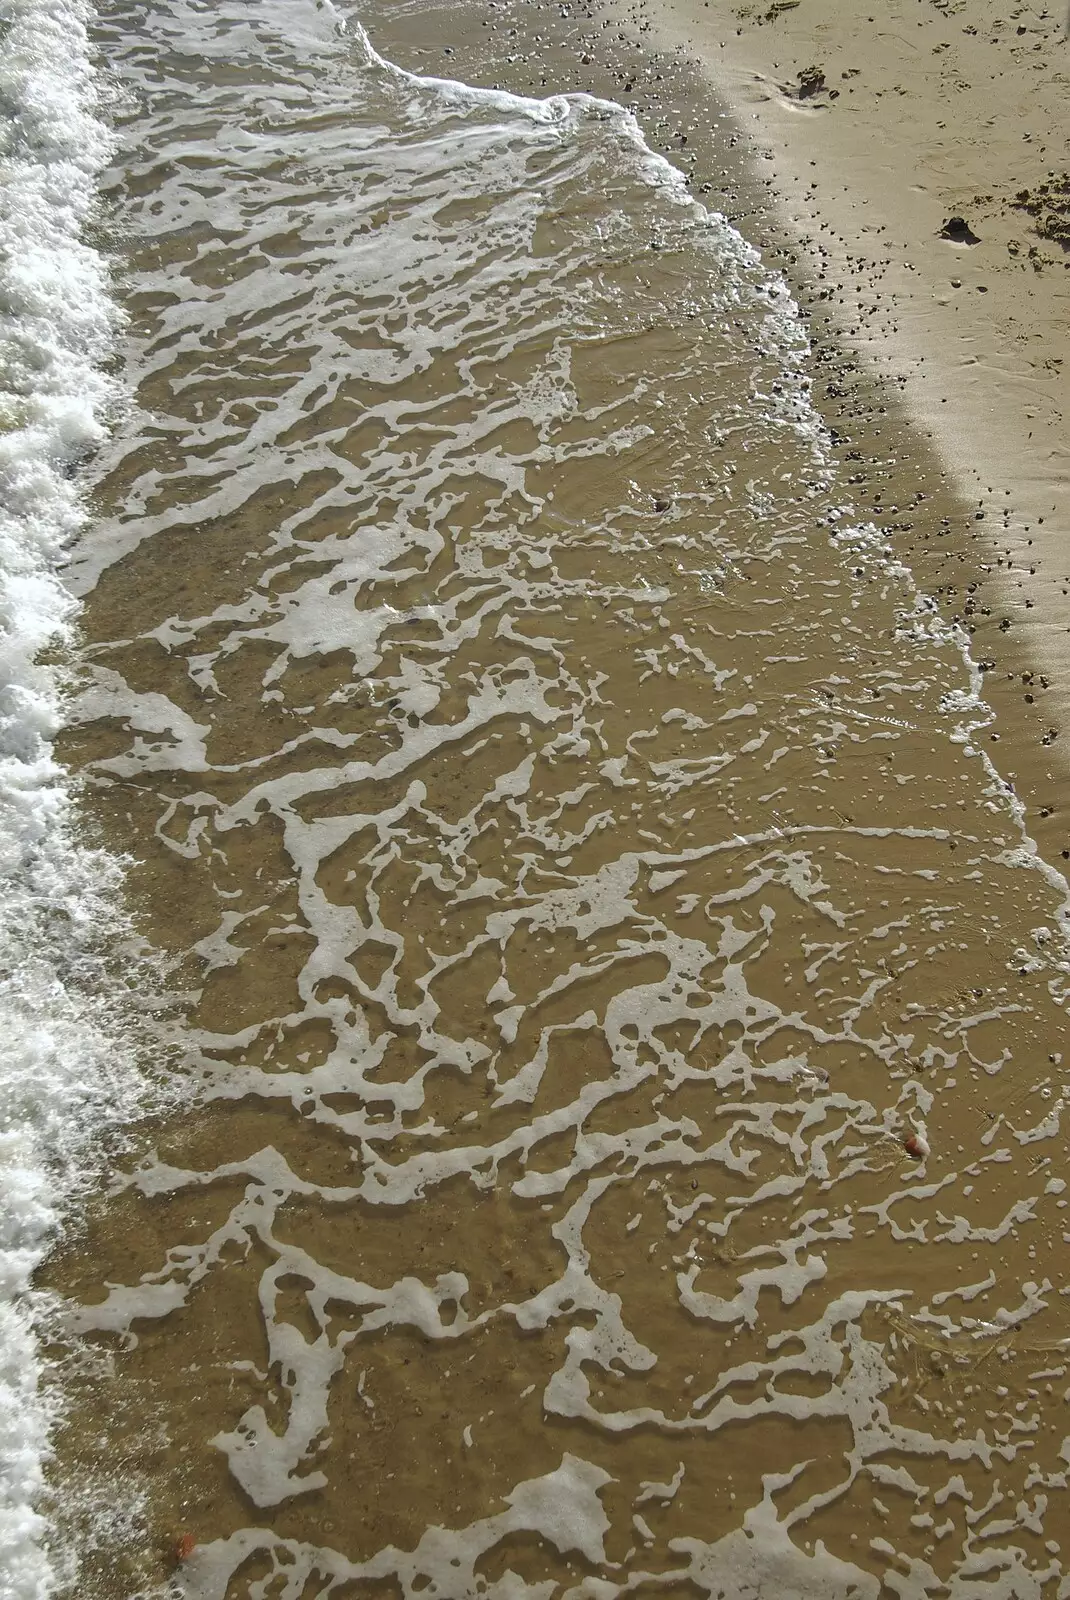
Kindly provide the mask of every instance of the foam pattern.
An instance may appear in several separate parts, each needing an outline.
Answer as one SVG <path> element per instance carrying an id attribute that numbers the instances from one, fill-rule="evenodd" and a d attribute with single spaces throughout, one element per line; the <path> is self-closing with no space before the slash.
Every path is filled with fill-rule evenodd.
<path id="1" fill-rule="evenodd" d="M 171 2 L 153 9 L 151 46 L 133 8 L 110 12 L 104 40 L 139 109 L 124 127 L 111 198 L 131 241 L 129 358 L 139 400 L 100 485 L 113 517 L 78 553 L 93 652 L 81 708 L 88 779 L 111 814 L 133 817 L 155 872 L 156 934 L 181 960 L 199 1111 L 127 1175 L 145 1232 L 77 1314 L 85 1336 L 116 1342 L 142 1377 L 187 1374 L 167 1412 L 183 1517 L 200 1539 L 180 1581 L 189 1596 L 611 1596 L 650 1594 L 1000 1597 L 1067 1594 L 1058 1529 L 1066 1510 L 1064 1140 L 1065 883 L 1038 863 L 1007 786 L 979 752 L 986 713 L 959 640 L 920 599 L 880 532 L 845 503 L 807 387 L 808 350 L 787 291 L 725 220 L 700 208 L 621 108 L 577 96 L 536 102 L 402 73 L 330 9 Z"/>

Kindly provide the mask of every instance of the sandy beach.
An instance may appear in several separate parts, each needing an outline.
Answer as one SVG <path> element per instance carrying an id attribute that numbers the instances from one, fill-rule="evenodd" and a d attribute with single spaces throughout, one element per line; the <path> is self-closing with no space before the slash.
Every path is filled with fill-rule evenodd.
<path id="1" fill-rule="evenodd" d="M 1070 334 L 1070 183 L 1067 127 L 1070 63 L 1065 6 L 1007 6 L 995 0 L 893 0 L 876 8 L 866 0 L 795 0 L 735 6 L 704 0 L 654 0 L 649 12 L 656 31 L 693 55 L 734 108 L 755 158 L 770 163 L 775 203 L 806 249 L 810 266 L 835 308 L 840 332 L 905 398 L 911 413 L 951 466 L 960 492 L 984 514 L 997 560 L 1027 568 L 1006 585 L 1005 606 L 1013 626 L 1030 630 L 1029 648 L 1051 669 L 1062 705 L 1070 662 L 1066 493 L 1070 458 L 1066 389 Z"/>
<path id="2" fill-rule="evenodd" d="M 40 1275 L 66 1389 L 51 1481 L 59 1534 L 80 1552 L 79 1600 L 167 1590 L 191 1600 L 429 1600 L 617 1600 L 663 1592 L 844 1600 L 945 1593 L 1057 1599 L 1067 1503 L 1067 883 L 1053 871 L 1070 859 L 1064 757 L 1070 726 L 1070 562 L 1060 564 L 1066 453 L 1059 412 L 1067 287 L 1059 126 L 1066 45 L 1057 19 L 922 2 L 870 14 L 826 0 L 728 5 L 394 1 L 341 14 L 294 0 L 118 0 L 94 35 L 122 93 L 115 158 L 103 181 L 127 326 L 118 361 L 131 403 L 93 469 L 94 520 L 65 575 L 81 603 L 77 686 L 56 751 L 77 777 L 82 830 L 123 860 L 130 913 L 167 991 L 159 1055 L 175 1065 L 173 1111 L 142 1126 Z"/>
<path id="3" fill-rule="evenodd" d="M 896 0 L 877 9 L 858 0 L 800 0 L 753 6 L 714 0 L 640 0 L 622 7 L 591 2 L 569 7 L 501 3 L 481 12 L 424 10 L 417 35 L 406 7 L 391 11 L 386 45 L 420 71 L 464 74 L 540 95 L 560 89 L 610 96 L 632 107 L 648 139 L 687 174 L 694 194 L 727 214 L 789 282 L 814 345 L 816 401 L 831 429 L 850 485 L 943 615 L 961 624 L 983 673 L 1001 772 L 1026 806 L 1030 833 L 1048 860 L 1070 860 L 1070 817 L 1059 802 L 1066 767 L 1059 740 L 1070 721 L 1070 561 L 1066 491 L 1070 454 L 1065 405 L 1070 299 L 1066 117 L 1070 56 L 1061 9 Z M 901 510 L 916 496 L 943 501 L 943 543 L 924 543 Z"/>

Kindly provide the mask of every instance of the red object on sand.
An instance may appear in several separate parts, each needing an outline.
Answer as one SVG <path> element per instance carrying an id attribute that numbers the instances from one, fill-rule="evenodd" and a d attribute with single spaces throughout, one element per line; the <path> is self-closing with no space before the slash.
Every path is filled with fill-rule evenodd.
<path id="1" fill-rule="evenodd" d="M 175 1559 L 179 1563 L 184 1563 L 190 1558 L 196 1548 L 196 1540 L 192 1534 L 185 1532 L 176 1537 L 174 1548 Z"/>

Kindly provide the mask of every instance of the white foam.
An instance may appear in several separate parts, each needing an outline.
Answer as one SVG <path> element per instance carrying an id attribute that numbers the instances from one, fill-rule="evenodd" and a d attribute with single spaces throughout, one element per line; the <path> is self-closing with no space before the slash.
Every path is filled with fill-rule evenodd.
<path id="1" fill-rule="evenodd" d="M 729 225 L 701 210 L 621 108 L 572 96 L 542 102 L 402 73 L 366 47 L 355 77 L 340 76 L 345 150 L 332 153 L 321 104 L 307 95 L 303 36 L 262 149 L 227 119 L 156 192 L 129 201 L 131 231 L 218 228 L 220 198 L 204 194 L 200 156 L 229 161 L 244 185 L 229 214 L 250 261 L 301 197 L 301 234 L 314 258 L 306 302 L 271 256 L 211 298 L 172 264 L 143 271 L 141 287 L 168 291 L 139 358 L 158 377 L 183 350 L 185 397 L 208 401 L 188 428 L 179 511 L 156 463 L 136 473 L 105 560 L 160 530 L 233 515 L 258 487 L 328 465 L 339 481 L 287 507 L 246 593 L 207 616 L 168 616 L 152 633 L 207 692 L 250 641 L 276 655 L 253 691 L 295 713 L 302 734 L 222 766 L 207 730 L 161 694 L 131 691 L 103 664 L 82 713 L 126 718 L 133 738 L 101 775 L 188 774 L 162 804 L 158 838 L 181 857 L 220 852 L 269 813 L 291 864 L 307 960 L 266 1027 L 197 1035 L 203 1093 L 293 1111 L 349 1143 L 352 1187 L 315 1186 L 271 1146 L 208 1173 L 144 1163 L 132 1181 L 143 1194 L 175 1194 L 242 1176 L 229 1216 L 154 1272 L 83 1308 L 82 1327 L 132 1335 L 135 1320 L 164 1320 L 253 1238 L 270 1252 L 258 1298 L 279 1410 L 253 1403 L 211 1441 L 260 1513 L 254 1526 L 199 1545 L 182 1576 L 188 1595 L 224 1595 L 251 1550 L 273 1565 L 262 1586 L 294 1600 L 321 1584 L 395 1576 L 405 1596 L 474 1593 L 479 1553 L 523 1530 L 603 1562 L 605 1474 L 594 1459 L 515 1485 L 467 1528 L 430 1527 L 362 1562 L 275 1536 L 262 1513 L 331 1481 L 327 1434 L 340 1371 L 355 1361 L 375 1397 L 373 1340 L 397 1328 L 463 1349 L 479 1327 L 553 1334 L 565 1350 L 541 1385 L 543 1414 L 586 1432 L 595 1456 L 610 1436 L 661 1433 L 679 1455 L 721 1432 L 725 1448 L 772 1423 L 809 1458 L 774 1476 L 719 1541 L 672 1540 L 658 1570 L 710 1593 L 875 1594 L 871 1575 L 806 1539 L 808 1518 L 868 1480 L 895 1487 L 1013 1461 L 1021 1441 L 904 1406 L 894 1328 L 991 1344 L 1043 1312 L 1051 1285 L 1000 1265 L 984 1324 L 918 1308 L 912 1263 L 872 1281 L 865 1239 L 960 1257 L 938 1280 L 971 1288 L 1009 1237 L 1050 1226 L 1027 1117 L 998 1153 L 1004 1203 L 973 1192 L 921 1067 L 999 1072 L 1002 1041 L 969 1042 L 984 1016 L 943 986 L 948 861 L 959 847 L 1008 873 L 1028 864 L 1005 796 L 958 817 L 946 803 L 900 809 L 892 776 L 855 820 L 829 805 L 828 748 L 876 762 L 917 723 L 950 744 L 951 796 L 995 782 L 951 735 L 983 720 L 978 678 L 941 710 L 941 683 L 959 680 L 958 639 L 925 613 L 880 530 L 814 496 L 780 498 L 823 474 L 825 441 L 798 370 L 807 343 L 786 294 L 775 311 L 750 303 L 764 267 Z M 663 309 L 628 273 L 611 314 L 546 251 L 537 229 L 608 178 L 627 182 L 627 201 L 561 246 L 566 265 L 677 229 L 695 278 L 697 371 L 720 375 L 709 436 L 681 419 L 675 498 L 659 525 L 680 564 L 654 559 L 642 452 L 657 438 L 658 364 L 583 400 L 582 362 L 564 354 L 581 311 L 591 328 L 630 335 Z M 297 1194 L 328 1208 L 413 1206 L 465 1178 L 477 1194 L 503 1188 L 546 1228 L 553 1266 L 526 1291 L 483 1289 L 460 1270 L 416 1277 L 357 1249 L 351 1277 L 293 1241 L 282 1208 Z M 218 338 L 272 306 L 271 344 L 301 343 L 312 355 L 246 427 L 216 408 Z M 614 613 L 627 656 L 681 694 L 648 728 L 640 696 L 620 729 L 602 709 L 631 688 L 604 644 L 578 672 L 552 618 L 571 601 Z M 813 690 L 747 669 L 747 639 L 769 639 L 766 663 L 799 662 L 811 631 L 843 643 L 826 683 L 849 689 L 876 613 L 859 609 L 869 583 L 885 604 L 887 666 L 862 675 L 878 703 Z M 671 1341 L 635 1309 L 598 1232 L 616 1192 L 677 1312 Z M 464 949 L 425 940 L 395 900 L 401 860 L 472 920 Z M 219 924 L 196 946 L 208 970 L 235 969 L 260 937 L 262 890 L 220 899 Z M 151 69 L 233 47 L 219 12 L 173 0 Z M 737 774 L 768 739 L 787 813 L 751 817 L 728 809 Z M 582 459 L 609 484 L 603 513 L 584 526 L 545 468 Z M 486 962 L 488 1025 L 473 1039 L 443 999 L 473 953 Z M 288 705 L 293 664 L 346 650 L 353 666 L 323 703 Z M 488 751 L 461 816 L 435 792 L 434 760 Z M 586 539 L 635 556 L 627 576 L 573 571 L 559 556 L 579 527 Z M 895 1000 L 879 942 L 916 927 L 927 965 Z M 771 430 L 782 447 L 776 470 L 735 485 L 730 516 L 692 483 L 722 490 Z M 827 1421 L 850 1437 L 840 1483 L 804 1481 Z M 605 1600 L 646 1583 L 631 1553 L 572 1592 Z M 391 736 L 368 747 L 328 716 L 353 693 Z M 803 937 L 807 985 L 785 1006 L 768 966 Z M 460 538 L 457 476 L 490 484 L 483 522 Z M 587 1036 L 609 1054 L 560 1094 L 558 1062 Z M 342 373 L 380 439 L 354 460 Z M 170 151 L 177 125 L 151 88 L 142 137 Z M 902 1138 L 932 1118 L 933 1178 L 907 1162 Z M 726 640 L 715 625 L 747 569 L 749 614 Z M 484 393 L 471 372 L 488 362 L 516 364 L 524 380 Z M 576 952 L 537 979 L 529 939 Z M 323 1060 L 288 1043 L 310 1021 L 329 1040 Z M 478 1456 L 487 1432 L 457 1401 L 459 1436 Z M 311 1323 L 289 1321 L 282 1287 L 300 1281 Z M 447 1075 L 465 1110 L 447 1124 L 434 1090 Z M 510 1572 L 488 1594 L 548 1593 Z M 323 747 L 312 762 L 274 761 L 311 736 Z M 834 569 L 815 523 L 823 506 L 838 552 Z M 409 586 L 444 555 L 451 581 Z M 626 1534 L 657 1531 L 654 1498 Z M 632 470 L 634 495 L 615 504 L 612 482 Z M 361 962 L 361 946 L 392 952 L 388 966 Z M 1044 894 L 1027 926 L 1054 915 Z M 404 1036 L 408 1071 L 387 1053 Z M 792 1508 L 772 1499 L 800 1479 Z M 676 1490 L 648 1476 L 637 1493 Z M 294 188 L 306 162 L 316 192 Z M 319 801 L 360 784 L 343 806 Z M 421 624 L 415 649 L 397 623 Z"/>
<path id="2" fill-rule="evenodd" d="M 69 636 L 73 603 L 57 576 L 58 563 L 85 516 L 70 469 L 98 444 L 114 389 L 98 366 L 110 350 L 116 319 L 103 261 L 80 237 L 93 205 L 95 175 L 109 157 L 109 135 L 94 112 L 95 88 L 81 0 L 9 0 L 0 66 L 0 323 L 0 866 L 5 913 L 0 934 L 0 1175 L 5 1201 L 0 1219 L 0 1594 L 7 1600 L 42 1600 L 62 1579 L 44 1547 L 45 1522 L 39 1505 L 53 1399 L 46 1394 L 33 1325 L 42 1305 L 29 1286 L 65 1204 L 85 1176 L 88 1141 L 131 1095 L 132 1076 L 104 1018 L 108 985 L 101 972 L 101 933 L 115 925 L 116 862 L 74 843 L 68 783 L 50 748 L 61 712 L 61 676 L 35 659 L 48 642 Z"/>

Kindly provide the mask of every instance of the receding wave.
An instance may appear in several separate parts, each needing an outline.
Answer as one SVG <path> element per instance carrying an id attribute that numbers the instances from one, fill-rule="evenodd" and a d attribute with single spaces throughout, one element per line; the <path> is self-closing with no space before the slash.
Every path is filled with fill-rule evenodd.
<path id="1" fill-rule="evenodd" d="M 163 1127 L 94 1223 L 88 1259 L 66 1285 L 79 1331 L 108 1350 L 152 1417 L 151 1514 L 191 1596 L 612 1596 L 636 1594 L 1025 1597 L 1060 1581 L 1059 1519 L 1065 1517 L 1063 1252 L 1065 885 L 1036 860 L 1009 792 L 975 742 L 986 716 L 965 656 L 839 483 L 807 387 L 808 350 L 787 291 L 724 220 L 701 209 L 620 108 L 576 96 L 533 102 L 400 73 L 329 10 L 170 2 L 151 12 L 117 6 L 101 29 L 110 62 L 139 107 L 125 125 L 108 197 L 128 242 L 129 369 L 138 399 L 98 484 L 107 519 L 78 549 L 89 666 L 68 745 L 132 870 L 144 917 L 182 992 L 195 1107 Z M 130 1588 L 161 1576 L 152 1554 L 130 1567 Z"/>

